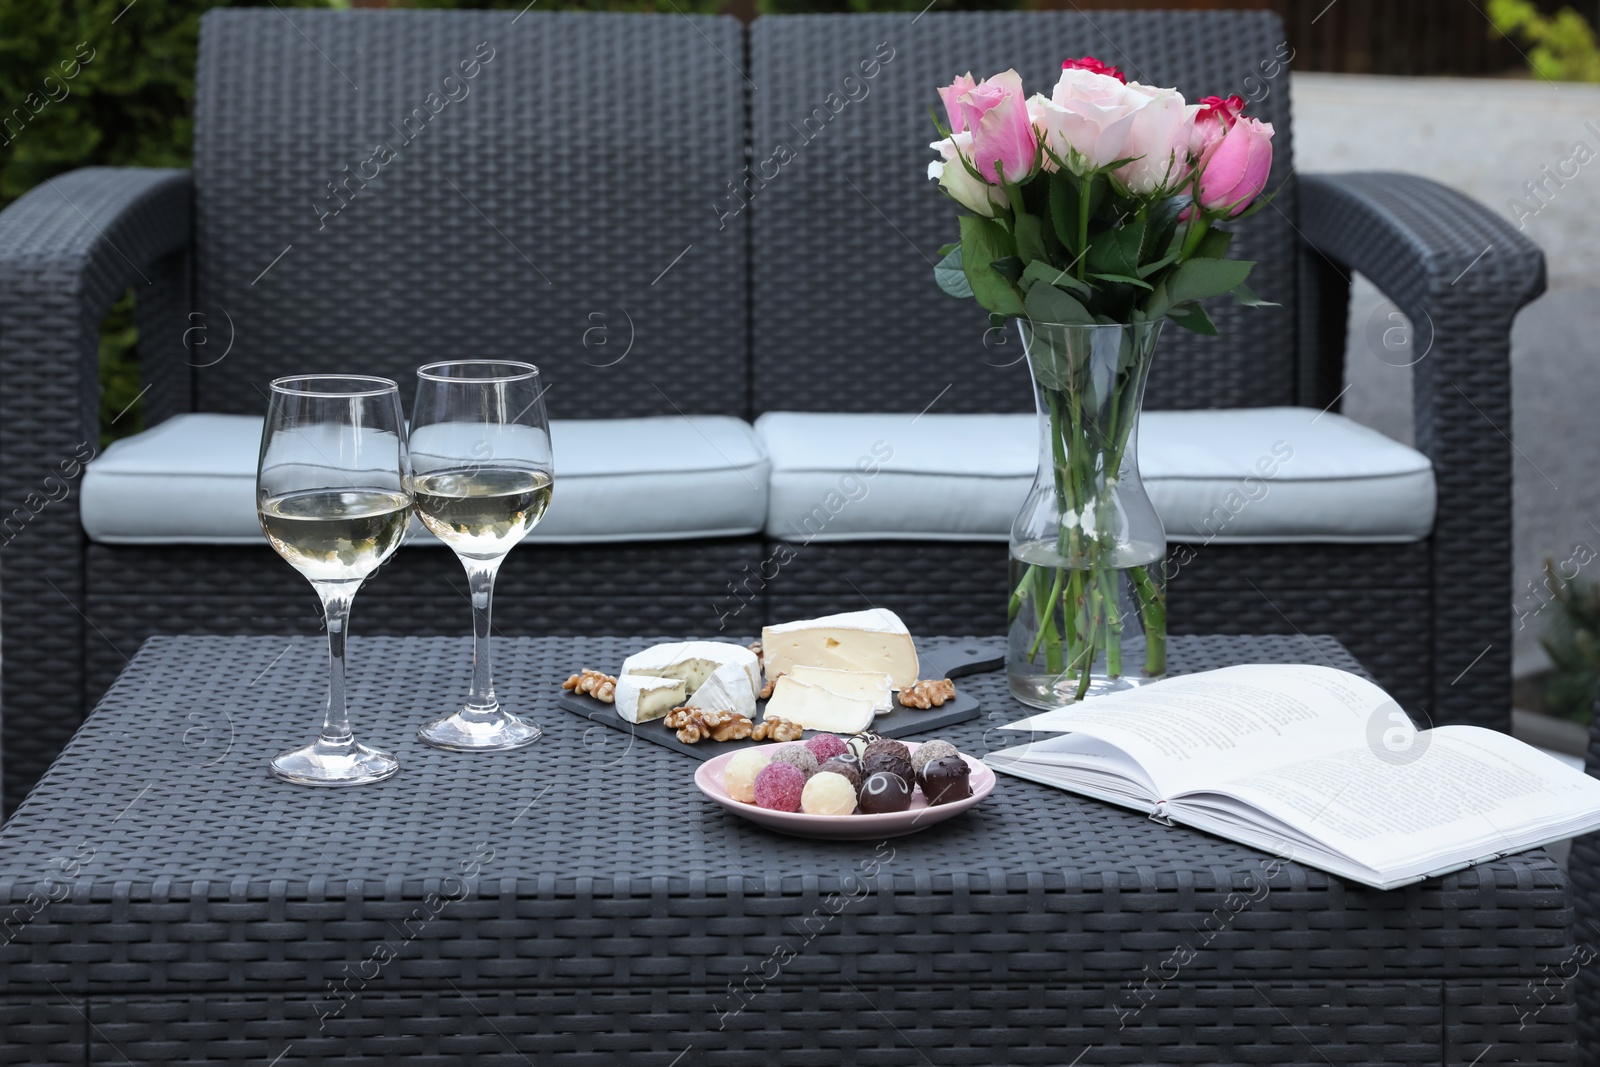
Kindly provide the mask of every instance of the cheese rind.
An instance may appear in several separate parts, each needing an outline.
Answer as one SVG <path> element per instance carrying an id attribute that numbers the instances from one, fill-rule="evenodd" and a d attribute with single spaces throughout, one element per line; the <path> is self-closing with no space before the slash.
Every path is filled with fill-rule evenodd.
<path id="1" fill-rule="evenodd" d="M 683 705 L 687 690 L 687 684 L 681 679 L 632 674 L 620 676 L 615 687 L 615 704 L 618 714 L 626 721 L 637 724 L 662 718 L 675 708 Z"/>
<path id="2" fill-rule="evenodd" d="M 797 681 L 819 686 L 840 695 L 873 701 L 875 713 L 881 715 L 893 710 L 892 698 L 893 682 L 888 674 L 879 672 L 857 671 L 798 664 L 786 675 Z"/>
<path id="3" fill-rule="evenodd" d="M 717 668 L 704 683 L 694 690 L 686 703 L 704 710 L 722 710 L 731 711 L 753 718 L 756 712 L 756 694 L 742 665 L 734 662 L 729 662 Z"/>
<path id="4" fill-rule="evenodd" d="M 738 663 L 748 677 L 753 692 L 760 688 L 760 663 L 754 653 L 744 646 L 715 641 L 683 641 L 655 645 L 629 656 L 624 662 L 619 675 L 638 674 L 683 679 L 691 692 L 697 690 L 717 668 L 729 663 Z"/>
<path id="5" fill-rule="evenodd" d="M 768 677 L 787 674 L 799 665 L 888 674 L 895 689 L 906 689 L 918 680 L 918 660 L 909 631 L 897 615 L 885 609 L 877 608 L 763 627 L 762 638 L 764 661 Z"/>
<path id="6" fill-rule="evenodd" d="M 869 726 L 875 714 L 872 700 L 841 695 L 818 686 L 795 680 L 792 676 L 785 675 L 777 679 L 772 697 L 768 701 L 765 711 L 766 719 L 780 718 L 796 723 L 806 729 L 841 734 L 856 734 Z"/>

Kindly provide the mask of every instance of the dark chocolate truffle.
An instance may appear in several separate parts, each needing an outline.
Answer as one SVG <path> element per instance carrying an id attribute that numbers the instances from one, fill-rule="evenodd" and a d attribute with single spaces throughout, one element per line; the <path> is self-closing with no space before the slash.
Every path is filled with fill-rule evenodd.
<path id="1" fill-rule="evenodd" d="M 867 746 L 879 739 L 879 735 L 871 731 L 865 731 L 845 739 L 849 753 L 861 758 Z"/>
<path id="2" fill-rule="evenodd" d="M 868 743 L 861 754 L 863 761 L 867 761 L 876 755 L 884 753 L 890 754 L 910 763 L 910 751 L 904 743 L 890 738 L 879 738 Z"/>
<path id="3" fill-rule="evenodd" d="M 915 784 L 915 775 L 911 762 L 887 752 L 880 752 L 866 758 L 863 762 L 863 777 L 869 776 L 876 771 L 885 771 L 896 774 L 908 783 Z"/>
<path id="4" fill-rule="evenodd" d="M 862 779 L 860 761 L 847 756 L 837 756 L 829 759 L 821 764 L 818 773 L 830 772 L 840 775 L 848 780 L 853 788 L 859 789 Z"/>
<path id="5" fill-rule="evenodd" d="M 906 780 L 898 775 L 887 771 L 878 771 L 869 775 L 861 785 L 858 795 L 859 808 L 863 814 L 879 814 L 905 811 L 909 808 L 912 797 L 912 788 Z"/>
<path id="6" fill-rule="evenodd" d="M 929 805 L 940 805 L 972 796 L 969 779 L 970 769 L 965 760 L 958 756 L 933 759 L 924 766 L 922 776 L 922 788 Z"/>
<path id="7" fill-rule="evenodd" d="M 911 758 L 913 769 L 917 779 L 917 785 L 922 786 L 922 772 L 927 763 L 933 760 L 950 756 L 958 756 L 958 751 L 953 744 L 943 740 L 931 740 L 921 744 Z"/>

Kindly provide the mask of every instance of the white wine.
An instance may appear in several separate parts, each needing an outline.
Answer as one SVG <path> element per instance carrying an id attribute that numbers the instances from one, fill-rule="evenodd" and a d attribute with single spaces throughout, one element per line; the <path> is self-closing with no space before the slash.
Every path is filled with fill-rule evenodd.
<path id="1" fill-rule="evenodd" d="M 362 488 L 341 490 L 324 489 L 295 492 L 267 499 L 258 508 L 262 528 L 275 550 L 311 581 L 352 581 L 366 578 L 399 547 L 409 521 L 411 501 L 404 493 L 392 490 Z"/>
<path id="2" fill-rule="evenodd" d="M 540 521 L 552 496 L 552 478 L 547 472 L 522 468 L 473 466 L 414 475 L 410 481 L 417 511 L 427 528 L 462 555 L 488 559 L 505 554 Z"/>

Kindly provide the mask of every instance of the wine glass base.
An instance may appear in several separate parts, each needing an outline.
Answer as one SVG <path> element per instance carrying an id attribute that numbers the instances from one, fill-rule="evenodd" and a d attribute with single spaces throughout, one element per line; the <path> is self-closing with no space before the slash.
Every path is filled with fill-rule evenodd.
<path id="1" fill-rule="evenodd" d="M 417 732 L 423 742 L 441 749 L 464 752 L 501 751 L 520 748 L 532 744 L 542 736 L 541 728 L 502 710 L 487 715 L 470 713 L 467 708 L 425 724 Z"/>
<path id="2" fill-rule="evenodd" d="M 399 761 L 390 755 L 354 742 L 344 745 L 331 745 L 318 741 L 303 748 L 283 753 L 271 760 L 269 766 L 271 773 L 280 780 L 301 785 L 343 787 L 378 782 L 393 776 L 399 769 Z"/>

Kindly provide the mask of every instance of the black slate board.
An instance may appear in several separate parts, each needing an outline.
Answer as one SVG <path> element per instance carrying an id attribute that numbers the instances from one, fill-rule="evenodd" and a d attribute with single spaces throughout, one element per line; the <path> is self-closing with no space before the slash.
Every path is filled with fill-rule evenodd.
<path id="1" fill-rule="evenodd" d="M 564 691 L 557 702 L 565 710 L 703 761 L 727 752 L 766 743 L 749 740 L 722 742 L 705 741 L 695 745 L 684 744 L 659 720 L 636 725 L 620 718 L 614 705 Z M 870 729 L 885 737 L 905 737 L 927 733 L 976 718 L 980 703 L 957 685 L 957 697 L 941 706 L 925 710 L 905 708 L 896 703 L 892 711 L 876 717 Z M 955 678 L 1002 668 L 1005 650 L 974 641 L 967 643 L 958 639 L 918 650 L 921 677 L 926 679 Z M 758 702 L 758 711 L 764 710 L 764 702 Z"/>

